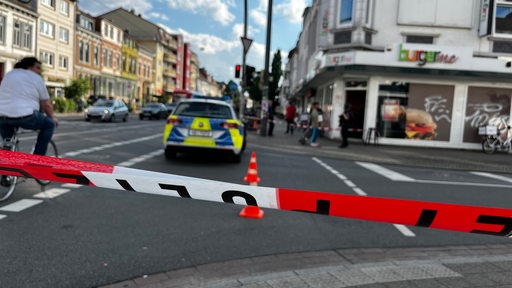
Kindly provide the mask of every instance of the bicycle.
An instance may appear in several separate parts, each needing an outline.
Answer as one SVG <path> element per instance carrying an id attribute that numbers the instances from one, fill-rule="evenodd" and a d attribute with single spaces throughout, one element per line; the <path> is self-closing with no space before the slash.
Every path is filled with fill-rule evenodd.
<path id="1" fill-rule="evenodd" d="M 20 177 L 18 176 L 0 175 L 0 201 L 4 201 L 10 197 L 14 191 Z M 12 138 L 3 140 L 2 147 L 3 150 L 9 150 L 15 152 L 20 152 L 20 141 L 19 134 L 25 133 L 19 131 L 20 127 L 16 127 L 14 131 Z M 54 157 L 58 157 L 58 152 L 57 147 L 53 140 L 50 140 L 47 151 L 46 156 Z M 38 184 L 43 187 L 51 183 L 51 181 L 47 180 L 35 179 Z M 35 147 L 35 141 L 30 151 L 31 154 Z"/>
<path id="2" fill-rule="evenodd" d="M 512 153 L 512 136 L 509 136 L 509 131 L 511 128 L 511 126 L 507 125 L 503 128 L 499 129 L 498 127 L 494 126 L 489 127 L 489 126 L 482 127 L 482 132 L 480 134 L 485 136 L 482 142 L 482 148 L 483 152 L 487 154 L 491 154 L 498 150 L 501 151 L 508 151 L 508 153 Z M 507 138 L 501 137 L 501 134 L 506 134 Z"/>

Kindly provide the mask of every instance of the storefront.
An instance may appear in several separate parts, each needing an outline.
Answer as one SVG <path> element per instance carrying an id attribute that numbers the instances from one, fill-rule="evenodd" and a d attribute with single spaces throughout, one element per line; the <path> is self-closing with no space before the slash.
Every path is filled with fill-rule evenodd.
<path id="1" fill-rule="evenodd" d="M 330 138 L 339 138 L 338 117 L 342 112 L 345 104 L 349 103 L 355 116 L 353 131 L 351 136 L 359 138 L 372 127 L 380 133 L 380 143 L 398 145 L 459 148 L 480 149 L 481 136 L 478 135 L 478 127 L 489 122 L 509 123 L 511 111 L 512 83 L 512 69 L 505 59 L 473 56 L 472 50 L 466 47 L 442 47 L 430 45 L 423 47 L 419 44 L 398 44 L 381 52 L 363 51 L 354 51 L 324 55 L 306 89 L 316 88 L 315 98 L 308 98 L 307 103 L 319 101 L 327 115 L 325 124 Z"/>

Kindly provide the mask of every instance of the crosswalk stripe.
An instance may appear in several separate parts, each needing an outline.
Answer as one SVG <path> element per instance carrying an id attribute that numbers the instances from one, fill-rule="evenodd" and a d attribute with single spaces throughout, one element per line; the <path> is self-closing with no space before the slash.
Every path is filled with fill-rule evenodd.
<path id="1" fill-rule="evenodd" d="M 0 211 L 15 212 L 19 212 L 26 209 L 41 203 L 42 202 L 44 202 L 41 200 L 27 199 L 23 199 L 2 207 L 0 207 Z"/>
<path id="2" fill-rule="evenodd" d="M 45 191 L 36 194 L 32 197 L 38 198 L 42 198 L 49 199 L 57 197 L 70 191 L 70 189 L 58 188 L 52 188 Z"/>
<path id="3" fill-rule="evenodd" d="M 394 181 L 398 181 L 415 182 L 416 180 L 412 178 L 397 172 L 391 170 L 381 166 L 373 163 L 363 162 L 354 162 L 357 164 L 363 167 L 383 176 L 389 179 Z"/>
<path id="4" fill-rule="evenodd" d="M 469 173 L 476 175 L 486 177 L 503 181 L 507 182 L 512 183 L 512 179 L 507 177 L 490 173 L 484 172 L 480 172 L 472 171 Z"/>

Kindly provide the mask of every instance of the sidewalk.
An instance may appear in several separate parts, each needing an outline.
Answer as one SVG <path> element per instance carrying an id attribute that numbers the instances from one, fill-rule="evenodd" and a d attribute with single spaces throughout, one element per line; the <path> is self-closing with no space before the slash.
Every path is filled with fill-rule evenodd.
<path id="1" fill-rule="evenodd" d="M 264 256 L 202 265 L 153 275 L 148 275 L 102 287 L 107 288 L 136 287 L 144 288 L 157 287 L 244 287 L 248 288 L 291 287 L 323 287 L 327 288 L 344 287 L 396 288 L 403 287 L 512 287 L 512 240 L 511 243 L 487 245 L 380 249 L 376 248 L 358 249 L 344 249 Z M 320 157 L 332 157 L 349 160 L 432 168 L 484 171 L 497 173 L 512 173 L 512 155 L 501 153 L 488 155 L 479 150 L 444 149 L 409 147 L 363 145 L 359 139 L 350 139 L 350 145 L 346 148 L 338 148 L 339 141 L 323 138 L 319 139 L 320 147 L 303 146 L 298 141 L 301 134 L 297 130 L 294 136 L 284 134 L 284 124 L 276 124 L 274 137 L 260 136 L 257 131 L 248 131 L 248 149 L 256 146 Z M 247 150 L 244 157 L 249 157 L 251 151 Z"/>

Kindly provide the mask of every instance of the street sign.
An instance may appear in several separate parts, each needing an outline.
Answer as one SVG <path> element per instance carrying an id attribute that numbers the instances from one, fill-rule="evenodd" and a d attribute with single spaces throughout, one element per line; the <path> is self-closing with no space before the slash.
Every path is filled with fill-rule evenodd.
<path id="1" fill-rule="evenodd" d="M 236 83 L 232 82 L 230 82 L 229 85 L 230 86 L 228 86 L 231 91 L 235 91 L 238 87 L 238 85 Z"/>
<path id="2" fill-rule="evenodd" d="M 244 54 L 246 54 L 248 51 L 251 45 L 253 40 L 245 37 L 241 37 L 242 42 L 244 50 Z"/>

